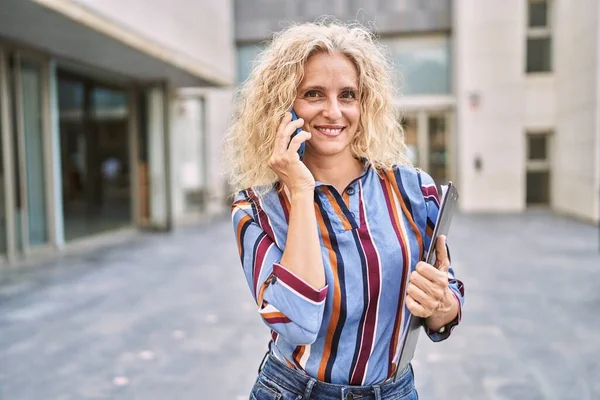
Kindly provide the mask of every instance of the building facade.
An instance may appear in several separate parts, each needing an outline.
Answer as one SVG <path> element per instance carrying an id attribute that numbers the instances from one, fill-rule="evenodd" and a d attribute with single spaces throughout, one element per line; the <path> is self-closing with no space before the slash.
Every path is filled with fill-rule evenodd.
<path id="1" fill-rule="evenodd" d="M 209 193 L 223 194 L 223 186 L 218 169 L 219 159 L 210 152 L 219 147 L 230 101 L 230 89 L 235 79 L 235 49 L 233 43 L 233 4 L 228 2 L 174 0 L 167 3 L 154 0 L 102 0 L 3 0 L 0 6 L 0 263 L 9 264 L 32 255 L 56 252 L 71 244 L 116 231 L 140 228 L 168 229 L 195 216 L 214 212 L 224 202 Z M 200 92 L 182 95 L 188 87 L 203 88 Z M 212 109 L 226 110 L 216 116 Z"/>
<path id="2" fill-rule="evenodd" d="M 598 2 L 594 0 L 511 0 L 500 3 L 489 0 L 463 0 L 455 2 L 454 13 L 457 118 L 460 180 L 463 194 L 463 207 L 468 210 L 521 211 L 529 205 L 544 204 L 561 213 L 592 221 L 600 220 L 600 63 L 600 23 Z"/>
<path id="3" fill-rule="evenodd" d="M 492 0 L 332 0 L 327 2 L 287 0 L 275 3 L 267 0 L 236 0 L 235 5 L 237 60 L 237 82 L 243 81 L 250 71 L 251 61 L 265 45 L 271 35 L 290 22 L 311 21 L 326 14 L 347 21 L 356 21 L 373 27 L 388 50 L 396 68 L 398 93 L 396 103 L 401 112 L 410 157 L 416 165 L 426 170 L 441 184 L 449 180 L 455 181 L 461 193 L 460 207 L 466 212 L 517 212 L 539 205 L 588 221 L 598 221 L 600 217 L 600 95 L 599 63 L 600 9 L 596 0 L 512 0 L 500 2 Z"/>

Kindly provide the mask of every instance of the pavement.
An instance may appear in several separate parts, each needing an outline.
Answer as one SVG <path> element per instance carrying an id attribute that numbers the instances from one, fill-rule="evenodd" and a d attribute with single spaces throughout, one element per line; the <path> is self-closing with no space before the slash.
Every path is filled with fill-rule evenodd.
<path id="1" fill-rule="evenodd" d="M 0 400 L 133 399 L 247 399 L 268 340 L 268 330 L 260 320 L 242 274 L 229 220 L 225 217 L 197 227 L 184 228 L 171 234 L 140 234 L 116 246 L 85 251 L 27 267 L 0 271 Z M 468 400 L 600 399 L 600 257 L 597 227 L 541 211 L 515 215 L 457 215 L 448 238 L 456 274 L 466 284 L 466 300 L 462 322 L 447 341 L 436 344 L 421 336 L 414 365 L 416 380 L 421 399 Z"/>

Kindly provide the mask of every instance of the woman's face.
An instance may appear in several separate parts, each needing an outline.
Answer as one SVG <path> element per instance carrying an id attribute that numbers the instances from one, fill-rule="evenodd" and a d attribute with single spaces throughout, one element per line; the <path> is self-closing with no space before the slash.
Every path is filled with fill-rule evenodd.
<path id="1" fill-rule="evenodd" d="M 298 116 L 305 120 L 304 129 L 313 135 L 307 143 L 307 153 L 312 155 L 327 156 L 335 155 L 350 151 L 349 145 L 357 131 L 360 115 L 360 101 L 358 97 L 358 78 L 357 71 L 353 63 L 341 53 L 319 53 L 310 57 L 306 62 L 304 78 L 298 88 L 298 94 L 293 107 Z"/>

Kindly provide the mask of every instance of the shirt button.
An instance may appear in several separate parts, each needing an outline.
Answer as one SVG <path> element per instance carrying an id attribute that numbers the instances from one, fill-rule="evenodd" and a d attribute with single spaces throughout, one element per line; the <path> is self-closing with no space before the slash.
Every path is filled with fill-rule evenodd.
<path id="1" fill-rule="evenodd" d="M 353 187 L 349 187 L 346 189 L 346 193 L 349 195 L 353 195 L 355 193 L 355 189 Z"/>

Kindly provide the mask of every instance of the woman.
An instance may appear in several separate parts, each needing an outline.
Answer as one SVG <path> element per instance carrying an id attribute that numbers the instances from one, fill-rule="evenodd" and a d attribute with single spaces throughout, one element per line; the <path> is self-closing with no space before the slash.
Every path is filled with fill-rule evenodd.
<path id="1" fill-rule="evenodd" d="M 392 382 L 399 356 L 397 347 L 409 313 L 425 318 L 427 335 L 434 341 L 444 340 L 458 323 L 463 296 L 463 284 L 453 277 L 443 236 L 436 242 L 437 266 L 419 262 L 431 239 L 431 229 L 438 212 L 438 195 L 432 177 L 411 167 L 405 156 L 402 130 L 393 106 L 391 71 L 383 51 L 368 31 L 335 23 L 299 24 L 276 35 L 243 86 L 228 141 L 231 183 L 239 192 L 233 204 L 233 219 L 243 270 L 262 317 L 271 330 L 269 350 L 251 394 L 251 399 L 417 399 L 411 366 L 406 367 L 397 382 Z M 303 142 L 306 146 L 303 161 L 297 152 Z M 300 117 L 292 122 L 291 108 Z M 297 128 L 303 131 L 291 139 Z"/>

